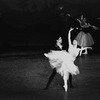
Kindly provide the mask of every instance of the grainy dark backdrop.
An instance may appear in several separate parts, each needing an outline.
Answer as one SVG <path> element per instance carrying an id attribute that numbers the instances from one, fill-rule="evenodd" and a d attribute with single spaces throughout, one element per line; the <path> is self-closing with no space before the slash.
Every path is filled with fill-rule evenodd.
<path id="1" fill-rule="evenodd" d="M 85 14 L 83 15 L 87 18 L 88 22 L 100 28 L 100 19 L 99 21 L 100 13 L 99 7 L 100 1 L 98 0 L 90 0 L 92 1 L 86 0 L 42 0 L 12 0 L 1 0 L 0 3 L 0 43 L 1 49 L 5 48 L 3 49 L 9 50 L 6 48 L 16 47 L 17 45 L 17 48 L 24 47 L 34 47 L 34 49 L 37 47 L 49 47 L 54 45 L 56 40 L 59 37 L 57 36 L 62 36 L 64 42 L 66 46 L 67 44 L 67 34 L 70 27 L 75 27 L 79 26 L 75 19 L 80 17 L 81 14 Z M 97 31 L 91 30 L 91 32 L 90 32 L 94 39 L 95 43 L 94 48 L 99 51 L 99 30 Z M 71 37 L 73 38 L 75 37 L 77 33 L 76 33 Z M 60 7 L 63 7 L 62 11 L 61 9 L 60 11 Z M 70 16 L 66 15 L 68 14 L 72 15 Z"/>

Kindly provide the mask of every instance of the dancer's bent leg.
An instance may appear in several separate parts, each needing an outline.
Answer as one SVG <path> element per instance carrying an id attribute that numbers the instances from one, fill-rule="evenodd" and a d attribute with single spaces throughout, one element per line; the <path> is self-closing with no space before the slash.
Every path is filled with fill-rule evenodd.
<path id="1" fill-rule="evenodd" d="M 57 72 L 56 73 L 56 68 L 54 68 L 52 73 L 51 76 L 50 76 L 46 86 L 45 89 L 49 89 L 48 88 L 50 84 L 54 78 Z"/>

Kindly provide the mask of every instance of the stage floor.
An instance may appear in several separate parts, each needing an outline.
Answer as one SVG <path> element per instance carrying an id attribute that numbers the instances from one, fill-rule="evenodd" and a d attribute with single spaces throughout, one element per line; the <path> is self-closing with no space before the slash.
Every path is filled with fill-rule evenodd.
<path id="1" fill-rule="evenodd" d="M 48 60 L 48 59 L 44 57 L 43 53 L 39 53 L 31 52 L 32 53 L 7 54 L 9 55 L 5 54 L 0 55 L 0 100 L 43 100 L 100 100 L 100 54 L 94 54 L 82 55 L 80 58 L 79 56 L 75 62 L 76 65 L 79 66 L 80 72 L 80 74 L 75 76 L 73 76 L 73 82 L 74 88 L 68 88 L 68 92 L 66 94 L 64 91 L 60 86 L 59 83 L 58 78 L 59 80 L 59 76 L 56 76 L 56 77 L 53 81 L 48 90 L 44 90 L 45 85 L 48 80 L 49 75 L 51 74 L 52 70 L 49 65 Z"/>

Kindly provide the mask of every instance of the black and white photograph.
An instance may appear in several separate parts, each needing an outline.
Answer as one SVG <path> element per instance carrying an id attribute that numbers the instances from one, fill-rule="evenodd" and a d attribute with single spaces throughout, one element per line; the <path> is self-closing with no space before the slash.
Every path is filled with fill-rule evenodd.
<path id="1" fill-rule="evenodd" d="M 100 100 L 100 0 L 0 0 L 0 100 Z"/>

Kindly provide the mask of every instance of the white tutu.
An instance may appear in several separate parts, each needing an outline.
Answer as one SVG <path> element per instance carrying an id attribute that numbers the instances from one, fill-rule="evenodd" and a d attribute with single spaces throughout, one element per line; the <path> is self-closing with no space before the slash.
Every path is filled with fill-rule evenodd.
<path id="1" fill-rule="evenodd" d="M 91 35 L 89 34 L 91 33 L 85 33 L 83 31 L 79 32 L 80 33 L 76 36 L 75 40 L 77 40 L 79 46 L 86 47 L 92 46 L 94 43 L 94 41 Z"/>
<path id="2" fill-rule="evenodd" d="M 52 68 L 56 68 L 57 72 L 62 76 L 66 73 L 68 73 L 68 72 L 75 75 L 78 74 L 79 74 L 79 70 L 77 66 L 74 64 L 74 60 L 75 60 L 68 52 L 64 50 L 60 51 L 55 51 L 53 50 L 48 53 L 44 53 L 44 54 L 49 60 L 50 64 Z"/>

